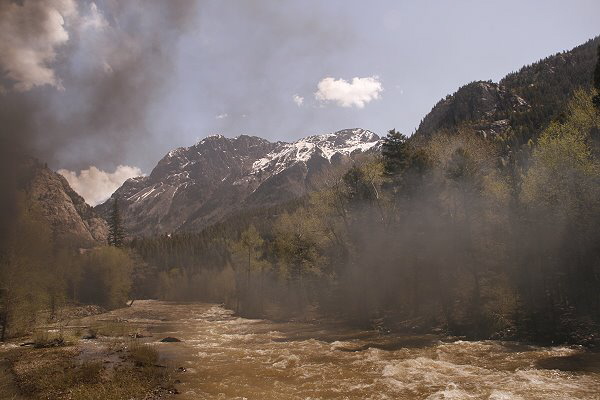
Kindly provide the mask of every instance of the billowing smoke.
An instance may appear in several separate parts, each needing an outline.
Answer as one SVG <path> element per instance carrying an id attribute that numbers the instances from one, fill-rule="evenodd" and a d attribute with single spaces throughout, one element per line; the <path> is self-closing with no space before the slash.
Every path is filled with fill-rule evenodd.
<path id="1" fill-rule="evenodd" d="M 94 2 L 67 0 L 27 0 L 20 2 L 9 2 L 0 6 L 0 33 L 3 38 L 0 48 L 0 64 L 2 71 L 1 119 L 5 128 L 14 132 L 6 135 L 24 137 L 34 155 L 54 166 L 79 169 L 89 164 L 90 160 L 102 159 L 107 164 L 117 166 L 132 143 L 141 142 L 148 131 L 146 115 L 171 75 L 177 40 L 188 26 L 197 3 L 190 0 L 162 1 L 135 1 L 119 2 L 110 0 Z M 7 125 L 7 104 L 14 103 L 17 96 L 22 101 L 17 118 L 23 123 L 27 121 L 29 128 L 25 133 L 21 127 L 17 132 Z"/>
<path id="2" fill-rule="evenodd" d="M 58 47 L 65 44 L 69 39 L 69 34 L 65 25 L 67 19 L 72 19 L 77 13 L 76 5 L 73 0 L 51 0 L 47 1 L 26 1 L 21 4 L 11 2 L 0 4 L 0 36 L 4 39 L 0 43 L 0 63 L 7 77 L 14 82 L 13 89 L 21 91 L 29 90 L 36 86 L 47 85 L 62 88 L 54 70 L 48 65 L 56 59 Z"/>
<path id="3" fill-rule="evenodd" d="M 2 187 L 0 198 L 0 226 L 6 231 L 14 214 L 14 195 L 19 182 L 14 168 L 25 155 L 34 156 L 54 167 L 63 167 L 74 171 L 86 167 L 93 160 L 102 160 L 105 165 L 117 167 L 133 142 L 143 158 L 148 112 L 171 75 L 177 40 L 188 27 L 198 3 L 192 0 L 150 1 L 135 0 L 123 2 L 112 0 L 87 1 L 63 0 L 11 0 L 0 3 L 0 160 L 0 180 Z"/>

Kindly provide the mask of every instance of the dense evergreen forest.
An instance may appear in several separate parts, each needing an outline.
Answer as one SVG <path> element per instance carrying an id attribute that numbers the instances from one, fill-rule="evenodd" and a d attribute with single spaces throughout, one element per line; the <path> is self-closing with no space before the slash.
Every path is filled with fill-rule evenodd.
<path id="1" fill-rule="evenodd" d="M 534 114 L 519 116 L 531 122 L 514 131 L 520 145 L 518 158 L 505 137 L 482 137 L 468 122 L 449 128 L 417 142 L 392 129 L 384 139 L 382 151 L 320 176 L 319 190 L 302 199 L 274 208 L 248 211 L 198 233 L 174 234 L 123 242 L 117 205 L 111 222 L 112 246 L 80 251 L 56 240 L 23 191 L 17 219 L 1 254 L 0 326 L 2 338 L 27 330 L 45 309 L 51 315 L 68 302 L 95 303 L 109 308 L 123 306 L 128 299 L 151 298 L 184 301 L 200 300 L 222 302 L 244 316 L 278 319 L 328 317 L 384 330 L 439 331 L 471 338 L 499 338 L 528 340 L 544 343 L 572 342 L 592 345 L 600 343 L 600 115 L 597 98 L 600 93 L 598 66 L 593 88 L 577 89 L 561 107 L 539 111 L 553 117 L 537 134 L 525 133 L 539 125 Z M 506 83 L 517 88 L 520 83 L 509 76 Z"/>

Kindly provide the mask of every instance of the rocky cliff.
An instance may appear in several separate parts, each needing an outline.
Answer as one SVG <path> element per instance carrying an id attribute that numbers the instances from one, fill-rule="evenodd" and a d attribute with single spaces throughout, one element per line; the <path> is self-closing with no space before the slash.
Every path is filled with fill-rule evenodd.
<path id="1" fill-rule="evenodd" d="M 24 161 L 20 171 L 21 185 L 28 197 L 50 225 L 57 240 L 88 247 L 106 243 L 108 228 L 106 221 L 102 218 L 85 202 L 83 198 L 70 187 L 66 179 L 38 161 L 33 159 L 29 159 Z"/>

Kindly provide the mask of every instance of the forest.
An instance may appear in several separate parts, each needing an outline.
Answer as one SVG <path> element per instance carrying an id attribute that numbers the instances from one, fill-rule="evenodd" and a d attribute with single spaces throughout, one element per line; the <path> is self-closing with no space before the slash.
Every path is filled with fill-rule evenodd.
<path id="1" fill-rule="evenodd" d="M 578 90 L 573 96 L 561 120 L 551 123 L 534 143 L 525 144 L 519 157 L 511 157 L 502 138 L 486 140 L 465 125 L 453 131 L 441 132 L 417 147 L 405 136 L 392 129 L 384 141 L 381 155 L 362 158 L 348 168 L 322 175 L 320 189 L 302 201 L 265 214 L 240 216 L 198 235 L 172 235 L 131 241 L 130 246 L 150 266 L 154 277 L 141 286 L 163 299 L 221 301 L 242 315 L 277 319 L 334 316 L 352 323 L 392 330 L 430 331 L 435 329 L 470 338 L 522 339 L 546 343 L 567 342 L 596 343 L 600 313 L 600 227 L 600 171 L 599 146 L 600 112 L 593 106 L 593 91 Z"/>
<path id="2" fill-rule="evenodd" d="M 540 343 L 574 343 L 592 345 L 600 342 L 600 135 L 600 65 L 595 70 L 595 89 L 577 89 L 559 114 L 537 137 L 525 136 L 523 140 L 502 136 L 484 138 L 467 122 L 417 141 L 392 129 L 384 139 L 381 153 L 368 155 L 320 176 L 318 189 L 306 197 L 278 207 L 248 211 L 198 233 L 181 233 L 125 240 L 116 207 L 112 220 L 110 246 L 81 250 L 57 240 L 24 193 L 20 193 L 18 211 L 0 253 L 0 339 L 21 334 L 43 318 L 51 318 L 67 303 L 98 304 L 110 310 L 141 298 L 221 302 L 240 315 L 278 320 L 330 318 L 386 331 L 440 332 L 468 338 L 518 339 Z"/>

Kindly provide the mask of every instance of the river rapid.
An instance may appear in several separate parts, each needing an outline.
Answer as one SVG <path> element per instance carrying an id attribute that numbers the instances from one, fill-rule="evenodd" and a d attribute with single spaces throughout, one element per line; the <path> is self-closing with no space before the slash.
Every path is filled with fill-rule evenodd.
<path id="1" fill-rule="evenodd" d="M 234 316 L 233 312 L 215 304 L 181 304 L 153 301 L 136 301 L 132 307 L 113 311 L 114 317 L 142 326 L 152 337 L 144 339 L 158 348 L 163 363 L 185 368 L 185 372 L 177 373 L 179 399 L 494 399 L 600 399 L 600 358 L 597 353 L 588 353 L 577 347 L 540 347 L 495 341 L 451 341 L 432 336 L 407 336 L 352 329 L 334 324 L 315 324 L 246 319 Z M 159 343 L 159 338 L 171 336 L 181 339 L 182 343 Z"/>

